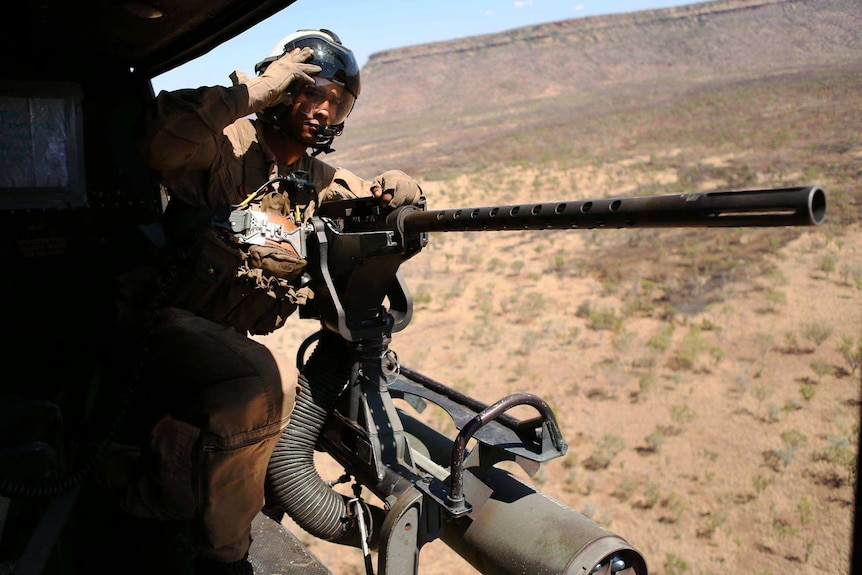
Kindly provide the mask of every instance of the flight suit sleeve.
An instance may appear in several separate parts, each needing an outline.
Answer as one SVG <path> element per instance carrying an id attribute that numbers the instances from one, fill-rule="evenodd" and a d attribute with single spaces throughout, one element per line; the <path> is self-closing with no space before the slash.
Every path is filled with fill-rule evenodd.
<path id="1" fill-rule="evenodd" d="M 242 84 L 230 88 L 220 87 L 206 87 L 168 92 L 164 90 L 158 95 L 144 118 L 143 135 L 141 142 L 141 153 L 144 163 L 149 167 L 164 173 L 180 169 L 191 170 L 203 170 L 208 168 L 218 151 L 215 136 L 220 135 L 225 128 L 236 120 L 251 113 L 247 88 Z"/>
<path id="2" fill-rule="evenodd" d="M 295 50 L 272 63 L 258 76 L 250 78 L 239 70 L 231 73 L 232 87 L 213 86 L 159 93 L 145 120 L 141 154 L 146 165 L 161 172 L 168 172 L 179 169 L 196 170 L 207 169 L 218 152 L 213 136 L 219 134 L 234 121 L 260 111 L 281 101 L 285 96 L 285 91 L 292 82 L 314 83 L 310 75 L 321 71 L 319 66 L 304 63 L 314 54 L 309 47 Z"/>
<path id="3" fill-rule="evenodd" d="M 325 202 L 371 195 L 371 182 L 363 179 L 346 169 L 342 168 L 336 168 L 330 183 L 320 190 L 319 196 L 321 204 Z"/>

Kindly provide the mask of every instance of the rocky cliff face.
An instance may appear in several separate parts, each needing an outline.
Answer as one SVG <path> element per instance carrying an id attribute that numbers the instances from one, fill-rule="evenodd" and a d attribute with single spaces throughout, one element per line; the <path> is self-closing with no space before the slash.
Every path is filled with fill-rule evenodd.
<path id="1" fill-rule="evenodd" d="M 363 94 L 338 146 L 350 153 L 339 157 L 363 163 L 372 157 L 396 159 L 422 145 L 429 152 L 440 153 L 439 146 L 452 147 L 458 133 L 471 132 L 470 139 L 525 125 L 553 125 L 599 108 L 640 105 L 694 88 L 816 68 L 862 62 L 862 4 L 857 0 L 721 0 L 694 5 L 611 16 L 574 19 L 445 42 L 418 45 L 373 54 L 362 72 Z"/>

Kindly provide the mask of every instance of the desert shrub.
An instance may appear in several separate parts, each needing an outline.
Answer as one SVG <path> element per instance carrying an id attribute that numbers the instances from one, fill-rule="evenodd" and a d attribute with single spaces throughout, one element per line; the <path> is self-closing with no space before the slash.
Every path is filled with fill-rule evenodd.
<path id="1" fill-rule="evenodd" d="M 677 405 L 671 406 L 670 411 L 672 421 L 682 426 L 683 425 L 689 423 L 697 418 L 697 413 L 692 410 L 689 406 L 684 404 L 682 405 Z"/>
<path id="2" fill-rule="evenodd" d="M 687 507 L 684 501 L 675 492 L 671 492 L 661 503 L 661 507 L 667 510 L 669 513 L 662 518 L 669 523 L 678 523 L 680 520 Z"/>
<path id="3" fill-rule="evenodd" d="M 615 332 L 621 328 L 622 324 L 622 318 L 617 316 L 616 311 L 612 308 L 606 308 L 597 310 L 591 311 L 588 318 L 588 326 L 595 331 L 609 330 Z"/>
<path id="4" fill-rule="evenodd" d="M 524 261 L 522 260 L 516 260 L 511 262 L 510 267 L 511 270 L 513 274 L 518 275 L 524 266 Z"/>
<path id="5" fill-rule="evenodd" d="M 736 310 L 732 304 L 724 304 L 721 308 L 719 312 L 724 319 L 724 323 L 727 324 L 730 318 L 736 314 Z"/>
<path id="6" fill-rule="evenodd" d="M 774 269 L 767 272 L 764 276 L 769 282 L 777 286 L 783 286 L 789 284 L 789 280 L 785 274 L 779 270 Z"/>
<path id="7" fill-rule="evenodd" d="M 620 501 L 628 501 L 641 484 L 642 483 L 638 480 L 627 476 L 622 479 L 620 483 L 611 494 L 612 496 Z"/>
<path id="8" fill-rule="evenodd" d="M 766 421 L 769 423 L 776 423 L 779 419 L 779 414 L 782 408 L 776 403 L 771 401 L 766 403 Z"/>
<path id="9" fill-rule="evenodd" d="M 810 322 L 812 323 L 807 323 L 802 326 L 802 334 L 805 339 L 811 342 L 818 348 L 830 337 L 834 329 L 835 328 L 824 323 L 816 322 Z"/>
<path id="10" fill-rule="evenodd" d="M 584 460 L 583 466 L 590 470 L 597 470 L 608 468 L 614 457 L 625 449 L 625 443 L 622 437 L 611 434 L 605 434 L 596 446 L 596 448 L 588 458 Z"/>
<path id="11" fill-rule="evenodd" d="M 476 296 L 475 295 L 477 302 L 476 307 L 485 318 L 493 313 L 494 309 L 494 304 L 493 293 L 489 291 L 477 291 Z"/>
<path id="12" fill-rule="evenodd" d="M 665 559 L 664 567 L 668 575 L 683 575 L 689 570 L 689 564 L 683 558 L 671 553 L 667 553 Z"/>
<path id="13" fill-rule="evenodd" d="M 491 348 L 499 343 L 501 336 L 501 330 L 498 326 L 487 323 L 480 322 L 471 326 L 470 331 L 470 345 L 481 348 Z"/>
<path id="14" fill-rule="evenodd" d="M 514 321 L 519 324 L 531 322 L 542 312 L 546 309 L 547 305 L 544 295 L 540 292 L 528 292 L 521 297 L 521 302 L 515 307 L 515 316 Z"/>
<path id="15" fill-rule="evenodd" d="M 771 465 L 773 469 L 780 470 L 781 467 L 785 468 L 790 465 L 800 445 L 807 443 L 807 436 L 796 430 L 790 430 L 781 433 L 780 437 L 784 445 L 783 448 L 779 448 L 772 450 L 771 454 L 774 456 L 771 460 Z"/>
<path id="16" fill-rule="evenodd" d="M 789 430 L 782 433 L 780 436 L 786 447 L 795 451 L 799 446 L 807 443 L 807 436 L 804 434 L 796 430 Z"/>
<path id="17" fill-rule="evenodd" d="M 797 505 L 797 511 L 800 517 L 800 522 L 804 525 L 810 523 L 814 514 L 815 506 L 813 502 L 805 496 L 802 497 Z"/>
<path id="18" fill-rule="evenodd" d="M 770 389 L 764 386 L 755 386 L 751 394 L 758 400 L 759 404 L 761 404 L 768 398 L 773 394 L 773 390 Z"/>
<path id="19" fill-rule="evenodd" d="M 862 364 L 862 337 L 854 343 L 854 337 L 843 335 L 837 349 L 842 356 L 846 364 L 851 376 L 859 369 Z"/>
<path id="20" fill-rule="evenodd" d="M 506 265 L 502 259 L 498 257 L 493 257 L 488 263 L 487 269 L 490 271 L 504 270 Z"/>
<path id="21" fill-rule="evenodd" d="M 660 486 L 656 483 L 650 483 L 646 485 L 644 492 L 644 498 L 640 506 L 645 509 L 651 509 L 660 501 Z"/>
<path id="22" fill-rule="evenodd" d="M 814 461 L 825 461 L 835 466 L 845 473 L 848 479 L 855 480 L 856 472 L 856 459 L 858 455 L 853 447 L 853 444 L 847 436 L 839 437 L 828 437 L 827 440 L 828 445 L 814 454 Z"/>
<path id="23" fill-rule="evenodd" d="M 795 332 L 791 331 L 787 331 L 784 335 L 785 345 L 785 352 L 791 354 L 798 354 L 802 352 L 802 350 Z"/>
<path id="24" fill-rule="evenodd" d="M 656 308 L 656 304 L 650 298 L 639 293 L 632 293 L 627 296 L 623 308 L 623 313 L 627 316 L 634 316 L 638 315 L 643 316 L 649 316 Z"/>
<path id="25" fill-rule="evenodd" d="M 658 452 L 660 448 L 666 441 L 666 437 L 664 431 L 658 427 L 643 438 L 647 446 L 646 450 L 653 453 Z"/>
<path id="26" fill-rule="evenodd" d="M 787 304 L 787 297 L 785 292 L 773 289 L 770 289 L 765 296 L 767 301 L 770 305 L 770 311 L 776 312 L 779 307 Z"/>
<path id="27" fill-rule="evenodd" d="M 862 267 L 852 267 L 848 266 L 846 267 L 842 267 L 842 277 L 846 276 L 845 280 L 848 285 L 855 286 L 857 290 L 862 290 Z"/>
<path id="28" fill-rule="evenodd" d="M 668 324 L 661 327 L 658 332 L 647 341 L 647 346 L 661 354 L 671 347 L 672 337 L 675 327 L 673 324 Z"/>
<path id="29" fill-rule="evenodd" d="M 718 460 L 719 454 L 706 448 L 698 451 L 698 455 L 703 457 L 711 462 L 715 462 Z"/>
<path id="30" fill-rule="evenodd" d="M 862 276 L 852 265 L 845 263 L 839 267 L 839 272 L 841 279 L 843 285 L 849 286 L 853 286 L 857 279 Z"/>
<path id="31" fill-rule="evenodd" d="M 445 300 L 456 299 L 462 297 L 466 288 L 463 277 L 459 277 L 454 283 L 449 291 L 445 294 Z"/>
<path id="32" fill-rule="evenodd" d="M 417 288 L 413 293 L 413 298 L 414 304 L 418 305 L 429 304 L 432 300 L 432 291 L 428 284 L 422 283 Z"/>
<path id="33" fill-rule="evenodd" d="M 766 364 L 766 358 L 768 353 L 772 347 L 773 341 L 773 336 L 769 333 L 758 333 L 756 337 L 756 345 L 760 358 L 760 367 L 753 377 L 758 378 L 761 376 Z"/>
<path id="34" fill-rule="evenodd" d="M 650 371 L 639 374 L 638 378 L 639 392 L 641 396 L 645 396 L 654 388 L 656 381 L 656 377 L 655 373 Z"/>
<path id="35" fill-rule="evenodd" d="M 761 475 L 757 474 L 752 479 L 752 483 L 756 493 L 759 494 L 761 493 L 774 482 L 774 478 L 770 477 L 765 477 Z"/>
<path id="36" fill-rule="evenodd" d="M 575 312 L 575 316 L 582 319 L 586 319 L 589 318 L 591 312 L 592 304 L 589 299 L 585 299 L 579 304 Z"/>
<path id="37" fill-rule="evenodd" d="M 555 272 L 559 272 L 564 271 L 567 267 L 567 262 L 564 253 L 556 253 L 552 258 L 550 266 L 551 271 Z"/>
<path id="38" fill-rule="evenodd" d="M 836 260 L 832 255 L 828 254 L 822 257 L 819 268 L 828 278 L 835 270 L 836 268 Z"/>
<path id="39" fill-rule="evenodd" d="M 782 410 L 786 412 L 794 412 L 802 409 L 802 406 L 798 399 L 794 398 L 788 398 L 782 407 Z"/>
<path id="40" fill-rule="evenodd" d="M 627 330 L 623 330 L 616 332 L 612 340 L 612 349 L 619 353 L 623 353 L 630 349 L 632 344 L 636 338 L 636 334 L 634 332 Z"/>
<path id="41" fill-rule="evenodd" d="M 727 520 L 727 515 L 724 513 L 719 513 L 714 515 L 710 513 L 706 517 L 705 521 L 696 529 L 696 537 L 704 539 L 711 539 L 715 533 Z"/>
<path id="42" fill-rule="evenodd" d="M 566 469 L 571 469 L 575 467 L 577 463 L 578 455 L 575 453 L 569 452 L 561 462 L 562 467 Z"/>
<path id="43" fill-rule="evenodd" d="M 784 518 L 776 518 L 773 522 L 773 529 L 778 539 L 786 539 L 797 535 L 799 531 L 797 527 Z"/>
<path id="44" fill-rule="evenodd" d="M 818 378 L 818 383 L 822 383 L 822 379 L 824 375 L 827 375 L 833 371 L 833 368 L 831 364 L 823 360 L 814 360 L 809 363 L 810 368 L 814 371 Z"/>
<path id="45" fill-rule="evenodd" d="M 701 330 L 699 326 L 691 326 L 681 341 L 675 352 L 671 362 L 671 369 L 682 369 L 689 370 L 693 369 L 700 354 L 709 349 L 707 342 L 702 336 Z"/>
<path id="46" fill-rule="evenodd" d="M 520 345 L 514 350 L 514 354 L 522 356 L 526 356 L 530 355 L 539 343 L 539 341 L 543 332 L 537 332 L 529 331 L 521 335 L 520 341 Z"/>

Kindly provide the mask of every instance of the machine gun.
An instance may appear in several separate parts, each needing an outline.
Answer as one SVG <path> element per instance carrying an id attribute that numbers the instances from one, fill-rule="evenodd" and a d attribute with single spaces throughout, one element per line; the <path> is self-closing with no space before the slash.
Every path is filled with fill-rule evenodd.
<path id="1" fill-rule="evenodd" d="M 412 299 L 398 267 L 426 247 L 431 233 L 450 232 L 560 229 L 775 226 L 819 225 L 825 219 L 826 199 L 823 189 L 815 186 L 785 189 L 602 199 L 427 211 L 425 204 L 382 209 L 371 197 L 324 203 L 306 226 L 290 232 L 291 242 L 309 262 L 303 281 L 315 295 L 300 311 L 300 317 L 318 319 L 322 329 L 302 344 L 297 356 L 304 393 L 299 394 L 294 414 L 270 461 L 267 480 L 268 499 L 314 536 L 364 549 L 367 572 L 374 573 L 368 543 L 379 545 L 378 574 L 417 574 L 419 550 L 425 543 L 440 538 L 482 573 L 543 573 L 647 575 L 646 561 L 627 541 L 495 466 L 513 460 L 532 476 L 541 464 L 566 454 L 567 446 L 548 403 L 530 393 L 514 393 L 489 406 L 401 365 L 390 345 L 392 334 L 404 330 L 413 315 Z M 445 409 L 460 431 L 452 440 L 395 407 L 394 399 L 402 399 L 419 410 L 429 401 Z M 353 498 L 338 493 L 314 470 L 313 450 L 326 450 L 356 481 Z M 365 504 L 359 496 L 363 485 L 384 502 L 385 511 Z M 537 416 L 522 421 L 505 413 L 521 404 L 534 408 Z"/>

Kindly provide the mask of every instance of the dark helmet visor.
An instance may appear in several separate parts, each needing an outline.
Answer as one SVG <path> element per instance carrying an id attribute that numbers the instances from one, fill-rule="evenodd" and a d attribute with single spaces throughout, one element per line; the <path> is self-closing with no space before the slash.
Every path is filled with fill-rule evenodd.
<path id="1" fill-rule="evenodd" d="M 295 48 L 311 47 L 314 52 L 313 57 L 308 62 L 321 67 L 321 71 L 317 76 L 330 80 L 343 86 L 354 98 L 358 98 L 360 90 L 359 73 L 359 67 L 352 52 L 346 48 L 318 37 L 306 37 L 297 39 L 285 45 L 285 52 L 289 52 Z"/>

